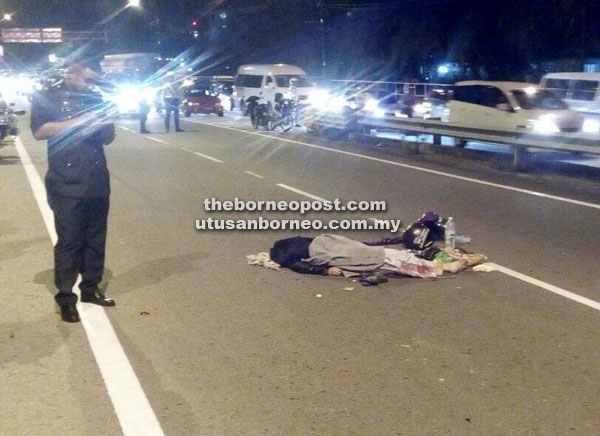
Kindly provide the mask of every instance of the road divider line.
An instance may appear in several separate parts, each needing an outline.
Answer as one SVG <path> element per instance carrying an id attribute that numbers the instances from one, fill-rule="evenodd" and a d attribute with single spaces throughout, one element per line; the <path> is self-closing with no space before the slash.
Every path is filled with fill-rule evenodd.
<path id="1" fill-rule="evenodd" d="M 504 274 L 525 282 L 541 288 L 589 307 L 600 311 L 600 302 L 595 301 L 574 293 L 550 284 L 500 265 L 491 262 L 486 264 L 493 268 L 493 270 L 500 272 Z"/>
<path id="2" fill-rule="evenodd" d="M 245 173 L 257 178 L 264 179 L 265 177 L 256 173 L 249 171 L 242 171 Z"/>
<path id="3" fill-rule="evenodd" d="M 171 144 L 165 141 L 155 138 L 145 135 L 144 136 L 144 137 L 153 141 L 164 144 L 168 145 L 172 145 Z"/>
<path id="4" fill-rule="evenodd" d="M 85 305 L 79 304 L 81 320 L 93 353 L 123 432 L 124 436 L 164 436 L 164 433 L 133 369 L 123 349 L 111 323 L 102 307 L 89 304 Z M 46 191 L 42 180 L 21 140 L 17 137 L 15 145 L 53 245 L 57 243 L 57 236 L 54 225 L 54 216 L 46 201 Z"/>
<path id="5" fill-rule="evenodd" d="M 196 121 L 198 123 L 208 125 L 218 128 L 235 131 L 246 134 L 259 136 L 276 140 L 341 154 L 396 166 L 446 177 L 473 183 L 520 193 L 542 198 L 553 200 L 600 210 L 600 204 L 582 201 L 535 191 L 515 187 L 459 175 L 398 162 L 342 150 L 335 149 L 299 141 L 264 134 L 216 124 Z"/>
<path id="6" fill-rule="evenodd" d="M 280 183 L 276 184 L 276 186 L 277 186 L 290 191 L 307 197 L 318 201 L 325 202 L 330 201 L 325 199 L 309 193 L 298 189 L 288 185 Z"/>
<path id="7" fill-rule="evenodd" d="M 117 127 L 121 129 L 132 133 L 136 133 L 135 131 L 124 126 L 118 125 Z"/>
<path id="8" fill-rule="evenodd" d="M 223 163 L 223 161 L 215 158 L 208 155 L 197 152 L 194 152 L 192 153 L 198 156 L 215 162 L 222 163 Z"/>

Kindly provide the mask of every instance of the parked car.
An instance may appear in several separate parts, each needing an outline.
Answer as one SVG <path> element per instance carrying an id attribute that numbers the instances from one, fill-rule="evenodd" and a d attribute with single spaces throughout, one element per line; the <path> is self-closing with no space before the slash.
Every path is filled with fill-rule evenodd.
<path id="1" fill-rule="evenodd" d="M 224 115 L 224 111 L 222 103 L 218 96 L 218 94 L 212 90 L 210 86 L 201 86 L 197 84 L 193 84 L 182 88 L 183 99 L 182 104 L 182 110 L 185 117 L 189 117 L 193 114 L 201 113 L 206 114 L 214 113 L 221 117 Z"/>
<path id="2" fill-rule="evenodd" d="M 553 134 L 561 132 L 577 132 L 582 130 L 583 122 L 583 117 L 575 111 L 569 109 L 568 105 L 551 91 L 533 84 L 516 82 L 465 81 L 457 83 L 453 88 L 452 98 L 447 103 L 447 111 L 442 118 L 443 121 L 462 126 L 493 130 L 524 131 L 530 130 L 535 133 L 546 134 Z"/>
<path id="3" fill-rule="evenodd" d="M 600 115 L 600 73 L 567 72 L 561 73 L 551 73 L 544 76 L 539 85 L 552 91 L 566 102 L 571 109 L 584 113 L 596 115 Z"/>

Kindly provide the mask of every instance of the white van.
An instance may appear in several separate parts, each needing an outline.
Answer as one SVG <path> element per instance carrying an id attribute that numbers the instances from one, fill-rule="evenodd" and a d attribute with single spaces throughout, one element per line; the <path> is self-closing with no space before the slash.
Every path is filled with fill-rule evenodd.
<path id="1" fill-rule="evenodd" d="M 280 93 L 287 98 L 297 97 L 301 101 L 306 100 L 313 88 L 313 84 L 308 80 L 306 72 L 300 68 L 296 66 L 284 64 L 250 64 L 248 65 L 241 65 L 238 69 L 235 82 L 236 96 L 240 104 L 240 108 L 244 111 L 245 106 L 247 99 L 254 96 L 261 98 L 263 102 L 274 102 L 276 93 Z"/>
<path id="2" fill-rule="evenodd" d="M 462 126 L 493 130 L 521 131 L 525 128 L 537 133 L 548 134 L 563 132 L 577 132 L 582 130 L 584 120 L 581 114 L 569 109 L 568 105 L 550 91 L 534 84 L 515 82 L 473 81 L 457 82 L 453 88 L 452 99 L 448 101 L 447 110 L 444 115 L 443 121 Z"/>
<path id="3" fill-rule="evenodd" d="M 541 81 L 540 85 L 554 92 L 556 95 L 565 100 L 571 109 L 581 112 L 591 114 L 600 115 L 600 73 L 570 72 L 565 72 L 561 73 L 551 73 L 544 76 Z"/>

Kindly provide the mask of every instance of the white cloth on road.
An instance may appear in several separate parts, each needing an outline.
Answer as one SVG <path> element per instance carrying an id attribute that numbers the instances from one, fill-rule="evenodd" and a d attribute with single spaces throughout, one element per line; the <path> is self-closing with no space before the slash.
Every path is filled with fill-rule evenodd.
<path id="1" fill-rule="evenodd" d="M 268 269 L 276 270 L 280 270 L 281 266 L 275 262 L 270 259 L 269 253 L 265 252 L 263 252 L 256 254 L 250 254 L 246 256 L 247 260 L 248 260 L 247 264 L 261 266 Z"/>

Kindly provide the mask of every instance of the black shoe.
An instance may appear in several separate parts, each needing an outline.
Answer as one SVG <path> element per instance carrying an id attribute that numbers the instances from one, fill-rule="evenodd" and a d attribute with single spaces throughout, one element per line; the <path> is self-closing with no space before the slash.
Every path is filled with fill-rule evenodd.
<path id="1" fill-rule="evenodd" d="M 86 303 L 90 303 L 106 307 L 111 307 L 116 305 L 116 302 L 112 299 L 107 297 L 98 291 L 94 292 L 88 293 L 89 292 L 84 293 L 82 292 L 81 298 L 81 302 Z"/>
<path id="2" fill-rule="evenodd" d="M 360 283 L 364 286 L 375 286 L 381 283 L 385 283 L 388 282 L 388 278 L 385 276 L 377 272 L 374 272 L 374 273 L 368 276 L 364 276 L 359 278 Z"/>
<path id="3" fill-rule="evenodd" d="M 140 133 L 143 134 L 150 134 L 151 132 L 147 130 L 141 130 Z"/>
<path id="4" fill-rule="evenodd" d="M 61 307 L 60 310 L 61 315 L 61 319 L 66 322 L 73 323 L 80 322 L 79 314 L 75 304 L 73 303 L 68 303 Z"/>
<path id="5" fill-rule="evenodd" d="M 179 128 L 175 130 L 177 131 L 175 132 L 184 132 L 184 130 Z"/>

